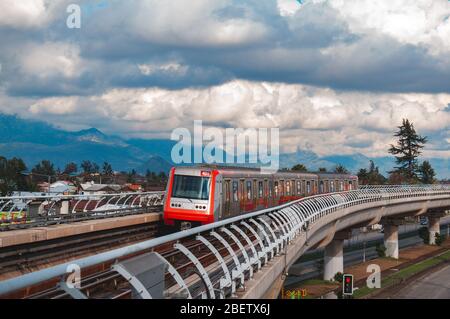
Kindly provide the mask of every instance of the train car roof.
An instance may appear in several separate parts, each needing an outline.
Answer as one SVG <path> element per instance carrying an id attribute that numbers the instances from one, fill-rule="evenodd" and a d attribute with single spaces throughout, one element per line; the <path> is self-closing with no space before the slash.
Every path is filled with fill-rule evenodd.
<path id="1" fill-rule="evenodd" d="M 261 175 L 265 175 L 270 176 L 275 174 L 267 174 L 261 173 L 261 168 L 241 167 L 225 166 L 205 165 L 198 165 L 196 166 L 183 166 L 175 167 L 176 170 L 186 173 L 193 172 L 199 170 L 204 170 L 208 171 L 217 170 L 226 175 L 231 176 L 238 176 L 251 177 L 255 176 L 260 177 Z M 279 171 L 275 173 L 276 175 L 288 178 L 291 177 L 308 178 L 317 179 L 317 174 L 307 172 L 291 171 Z"/>
<path id="2" fill-rule="evenodd" d="M 353 178 L 357 178 L 357 176 L 350 174 L 339 173 L 329 172 L 316 172 L 318 173 L 314 173 L 320 177 L 318 178 L 340 178 L 344 177 Z"/>

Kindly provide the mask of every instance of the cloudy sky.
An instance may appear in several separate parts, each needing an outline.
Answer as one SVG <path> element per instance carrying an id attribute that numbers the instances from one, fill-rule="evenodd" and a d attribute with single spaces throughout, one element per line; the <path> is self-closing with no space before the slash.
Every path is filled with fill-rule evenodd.
<path id="1" fill-rule="evenodd" d="M 446 158 L 450 155 L 450 1 L 443 0 L 304 0 L 302 4 L 295 0 L 97 0 L 92 1 L 38 0 L 0 0 L 0 112 L 46 121 L 63 129 L 74 130 L 92 127 L 125 137 L 169 138 L 173 127 L 191 127 L 194 119 L 201 119 L 208 125 L 218 127 L 280 127 L 282 151 L 294 151 L 297 146 L 314 151 L 321 155 L 360 153 L 370 156 L 384 156 L 396 127 L 405 116 L 413 121 L 418 131 L 430 139 L 425 155 Z M 81 29 L 67 28 L 67 5 L 77 2 L 81 8 Z"/>

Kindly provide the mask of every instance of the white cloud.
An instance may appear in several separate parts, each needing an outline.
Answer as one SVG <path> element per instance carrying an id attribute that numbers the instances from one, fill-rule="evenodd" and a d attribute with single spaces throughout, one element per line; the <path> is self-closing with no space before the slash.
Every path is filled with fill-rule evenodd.
<path id="1" fill-rule="evenodd" d="M 24 49 L 20 59 L 20 68 L 27 73 L 41 78 L 45 78 L 56 75 L 61 75 L 68 78 L 72 78 L 80 75 L 84 66 L 81 60 L 79 48 L 75 45 L 61 42 L 55 43 L 48 42 L 41 44 L 33 44 L 29 45 Z"/>
<path id="2" fill-rule="evenodd" d="M 444 53 L 450 51 L 450 2 L 446 0 L 398 0 L 384 1 L 362 0 L 336 0 L 334 1 L 326 1 L 328 5 L 336 9 L 344 20 L 347 21 L 351 31 L 358 34 L 369 34 L 374 32 L 390 36 L 402 43 L 416 45 L 420 45 L 429 48 L 431 53 Z"/>
<path id="3" fill-rule="evenodd" d="M 229 1 L 223 0 L 194 0 L 190 1 L 180 0 L 165 1 L 149 0 L 137 2 L 133 15 L 131 26 L 132 31 L 148 41 L 153 43 L 166 45 L 200 47 L 207 46 L 228 46 L 247 45 L 261 41 L 268 35 L 268 26 L 250 19 L 235 17 L 226 18 L 218 16 L 217 11 L 226 7 Z"/>
<path id="4" fill-rule="evenodd" d="M 61 0 L 11 0 L 2 0 L 0 3 L 0 27 L 4 26 L 21 29 L 36 27 L 40 27 L 49 22 L 52 18 L 52 10 L 62 2 Z"/>
<path id="5" fill-rule="evenodd" d="M 77 107 L 77 103 L 78 99 L 77 97 L 68 97 L 60 98 L 54 97 L 40 100 L 30 106 L 29 110 L 32 114 L 36 115 L 40 113 L 46 115 L 50 114 L 55 115 L 66 115 L 72 113 L 74 113 Z"/>
<path id="6" fill-rule="evenodd" d="M 299 146 L 304 149 L 310 149 L 321 155 L 361 153 L 371 156 L 382 156 L 386 155 L 388 145 L 394 141 L 392 135 L 404 117 L 410 119 L 421 134 L 433 136 L 443 132 L 449 133 L 450 113 L 447 106 L 450 101 L 450 94 L 381 94 L 350 92 L 343 92 L 307 86 L 260 82 L 234 81 L 221 85 L 208 88 L 173 90 L 155 88 L 143 89 L 114 89 L 97 96 L 75 98 L 71 97 L 61 97 L 37 101 L 27 110 L 45 120 L 47 114 L 60 114 L 60 125 L 68 127 L 85 122 L 86 126 L 96 126 L 107 131 L 130 136 L 155 137 L 169 137 L 172 129 L 178 127 L 191 127 L 194 120 L 202 120 L 209 125 L 219 127 L 250 128 L 267 128 L 279 126 L 281 130 L 281 143 L 283 151 L 293 151 Z M 448 155 L 444 146 L 441 151 L 432 149 L 433 154 Z M 431 137 L 430 144 L 445 143 L 445 141 L 435 141 Z"/>
<path id="7" fill-rule="evenodd" d="M 277 6 L 280 12 L 281 17 L 282 16 L 290 16 L 295 14 L 301 8 L 301 4 L 296 0 L 277 0 Z"/>

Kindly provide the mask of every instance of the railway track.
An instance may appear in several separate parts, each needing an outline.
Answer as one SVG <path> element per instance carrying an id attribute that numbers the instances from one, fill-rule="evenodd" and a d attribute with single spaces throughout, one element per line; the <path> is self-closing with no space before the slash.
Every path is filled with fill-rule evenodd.
<path id="1" fill-rule="evenodd" d="M 21 274 L 29 272 L 52 265 L 64 262 L 79 257 L 96 253 L 129 244 L 153 238 L 158 235 L 159 223 L 149 223 L 147 224 L 136 225 L 110 230 L 108 230 L 61 238 L 46 241 L 7 247 L 0 249 L 0 280 L 17 274 Z"/>

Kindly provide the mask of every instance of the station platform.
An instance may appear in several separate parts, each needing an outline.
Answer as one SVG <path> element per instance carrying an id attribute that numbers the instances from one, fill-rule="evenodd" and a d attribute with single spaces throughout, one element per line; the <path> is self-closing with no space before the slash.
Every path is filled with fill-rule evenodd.
<path id="1" fill-rule="evenodd" d="M 160 221 L 162 217 L 162 213 L 145 213 L 147 214 L 134 215 L 93 220 L 56 225 L 19 230 L 15 230 L 0 232 L 0 248 L 24 244 L 61 238 L 75 235 L 79 235 L 94 232 L 136 225 Z"/>

